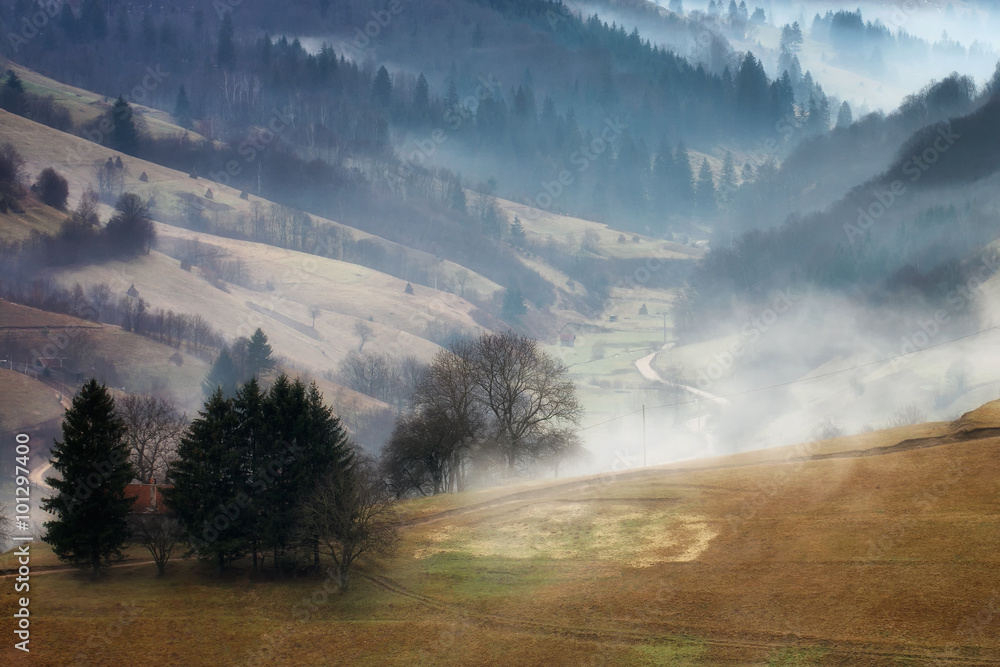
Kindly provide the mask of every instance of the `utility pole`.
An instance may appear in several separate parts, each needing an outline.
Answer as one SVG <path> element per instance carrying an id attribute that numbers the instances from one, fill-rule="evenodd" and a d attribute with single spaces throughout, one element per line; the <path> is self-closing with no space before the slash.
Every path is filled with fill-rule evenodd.
<path id="1" fill-rule="evenodd" d="M 643 467 L 646 467 L 647 463 L 646 450 L 646 429 L 645 410 L 645 406 L 643 403 L 642 408 L 642 433 L 643 455 Z"/>

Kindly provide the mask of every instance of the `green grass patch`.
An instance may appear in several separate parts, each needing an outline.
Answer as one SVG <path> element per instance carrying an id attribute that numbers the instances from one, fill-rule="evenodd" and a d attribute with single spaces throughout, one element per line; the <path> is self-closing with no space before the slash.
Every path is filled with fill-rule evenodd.
<path id="1" fill-rule="evenodd" d="M 823 657 L 828 653 L 828 649 L 820 647 L 800 648 L 792 647 L 788 647 L 777 650 L 770 655 L 767 663 L 768 667 L 806 667 L 814 665 L 819 665 Z"/>
<path id="2" fill-rule="evenodd" d="M 642 664 L 679 666 L 703 664 L 702 659 L 707 651 L 707 647 L 704 642 L 693 638 L 686 637 L 674 643 L 667 644 L 645 645 L 636 647 L 637 658 L 636 662 Z"/>

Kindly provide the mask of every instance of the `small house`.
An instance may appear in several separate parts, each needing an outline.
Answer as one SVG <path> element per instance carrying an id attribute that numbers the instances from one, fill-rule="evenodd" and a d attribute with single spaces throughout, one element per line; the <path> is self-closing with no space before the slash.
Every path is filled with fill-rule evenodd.
<path id="1" fill-rule="evenodd" d="M 125 497 L 133 500 L 131 513 L 138 514 L 166 514 L 170 512 L 163 501 L 163 490 L 173 488 L 172 484 L 157 484 L 153 477 L 148 485 L 134 482 L 126 486 Z"/>

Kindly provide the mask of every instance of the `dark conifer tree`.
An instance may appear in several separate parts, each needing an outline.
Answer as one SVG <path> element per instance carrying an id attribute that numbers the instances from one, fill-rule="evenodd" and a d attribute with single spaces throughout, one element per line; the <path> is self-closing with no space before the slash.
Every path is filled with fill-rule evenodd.
<path id="1" fill-rule="evenodd" d="M 125 101 L 123 97 L 119 97 L 114 103 L 110 112 L 112 128 L 109 137 L 109 144 L 112 149 L 134 156 L 138 154 L 139 136 L 139 130 L 130 105 Z"/>
<path id="2" fill-rule="evenodd" d="M 714 211 L 716 207 L 716 190 L 712 172 L 707 158 L 705 158 L 701 165 L 695 187 L 695 194 L 696 204 L 699 210 L 703 213 L 710 213 Z"/>
<path id="3" fill-rule="evenodd" d="M 179 89 L 177 95 L 173 112 L 173 115 L 177 118 L 178 122 L 182 127 L 189 128 L 192 126 L 192 114 L 191 103 L 185 86 L 182 84 Z"/>
<path id="4" fill-rule="evenodd" d="M 429 87 L 427 80 L 421 72 L 418 78 L 414 90 L 413 111 L 416 120 L 421 121 L 426 119 L 429 113 L 430 104 Z"/>
<path id="5" fill-rule="evenodd" d="M 5 110 L 18 115 L 23 115 L 25 111 L 25 93 L 22 81 L 12 69 L 8 69 L 6 79 L 0 92 L 0 106 Z"/>
<path id="6" fill-rule="evenodd" d="M 384 109 L 388 108 L 392 99 L 392 83 L 388 71 L 385 66 L 381 66 L 377 72 L 372 87 L 372 98 L 376 105 Z"/>
<path id="7" fill-rule="evenodd" d="M 232 23 L 231 12 L 226 12 L 223 17 L 219 29 L 216 53 L 216 62 L 217 66 L 223 69 L 231 69 L 234 67 L 236 58 L 236 47 L 234 39 L 234 29 Z"/>
<path id="8" fill-rule="evenodd" d="M 56 441 L 52 452 L 53 468 L 60 474 L 45 481 L 56 490 L 56 494 L 42 502 L 42 507 L 54 515 L 56 519 L 45 523 L 45 540 L 61 560 L 89 568 L 96 577 L 115 559 L 120 558 L 122 548 L 127 542 L 127 517 L 133 501 L 125 495 L 125 488 L 135 475 L 129 456 L 125 424 L 115 412 L 114 400 L 105 386 L 92 379 L 80 389 L 66 413 L 62 428 L 62 441 Z"/>
<path id="9" fill-rule="evenodd" d="M 105 3 L 101 0 L 84 0 L 81 6 L 80 18 L 80 22 L 84 27 L 90 37 L 99 41 L 104 40 L 108 32 L 107 20 Z"/>
<path id="10" fill-rule="evenodd" d="M 273 369 L 275 363 L 272 357 L 272 346 L 268 343 L 268 339 L 261 329 L 257 328 L 247 343 L 245 353 L 245 371 L 246 375 L 242 380 L 259 377 Z"/>
<path id="11" fill-rule="evenodd" d="M 169 466 L 168 477 L 175 487 L 166 491 L 166 503 L 172 509 L 187 532 L 190 544 L 202 559 L 214 562 L 219 571 L 233 560 L 244 556 L 251 547 L 247 465 L 239 436 L 239 419 L 232 400 L 225 398 L 220 389 L 215 391 L 181 440 L 177 450 L 178 459 Z"/>
<path id="12" fill-rule="evenodd" d="M 235 396 L 239 380 L 239 371 L 228 349 L 223 348 L 202 384 L 204 394 L 210 397 L 217 391 L 221 391 L 223 396 L 231 398 Z"/>

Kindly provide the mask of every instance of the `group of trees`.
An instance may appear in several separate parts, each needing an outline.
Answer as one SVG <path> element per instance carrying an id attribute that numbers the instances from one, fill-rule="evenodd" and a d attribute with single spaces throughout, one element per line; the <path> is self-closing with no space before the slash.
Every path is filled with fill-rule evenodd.
<path id="1" fill-rule="evenodd" d="M 414 356 L 409 355 L 399 358 L 385 353 L 350 351 L 339 364 L 338 372 L 334 377 L 338 382 L 354 390 L 377 399 L 401 409 L 411 397 L 414 387 L 427 366 Z"/>
<path id="2" fill-rule="evenodd" d="M 387 547 L 391 543 L 392 515 L 389 500 L 355 454 L 338 419 L 324 403 L 318 389 L 281 374 L 265 392 L 254 377 L 246 381 L 230 399 L 217 389 L 183 438 L 168 476 L 175 485 L 166 498 L 187 530 L 194 550 L 221 568 L 232 561 L 250 555 L 255 572 L 265 554 L 270 554 L 275 573 L 308 566 L 319 567 L 319 553 L 324 552 L 336 562 L 342 591 L 347 589 L 349 567 L 360 554 Z"/>
<path id="3" fill-rule="evenodd" d="M 879 199 L 895 180 L 906 185 L 908 191 L 942 186 L 967 185 L 995 170 L 995 124 L 1000 108 L 1000 75 L 981 93 L 969 77 L 954 75 L 908 97 L 897 111 L 887 116 L 873 115 L 816 141 L 803 143 L 783 164 L 768 175 L 768 186 L 753 199 L 739 198 L 739 211 L 732 220 L 740 233 L 730 236 L 732 228 L 717 231 L 728 242 L 714 245 L 692 273 L 678 320 L 679 332 L 688 340 L 699 337 L 716 322 L 757 306 L 757 299 L 790 285 L 798 288 L 841 289 L 846 285 L 864 285 L 853 297 L 861 305 L 881 307 L 888 301 L 901 303 L 923 298 L 928 308 L 943 307 L 948 293 L 968 280 L 977 265 L 976 254 L 998 233 L 993 215 L 955 188 L 938 188 L 933 205 L 910 196 L 883 210 Z M 959 142 L 936 157 L 938 164 L 913 179 L 914 159 L 946 132 L 975 139 Z M 791 212 L 804 207 L 823 211 L 805 216 Z M 763 230 L 759 228 L 764 219 L 775 225 Z M 859 181 L 866 185 L 848 190 Z M 843 165 L 831 171 L 828 164 Z"/>
<path id="4" fill-rule="evenodd" d="M 439 353 L 417 382 L 408 411 L 400 415 L 382 457 L 382 468 L 394 492 L 399 496 L 464 490 L 470 474 L 479 473 L 482 477 L 505 476 L 540 463 L 551 465 L 557 475 L 560 462 L 581 450 L 573 428 L 583 414 L 565 366 L 538 348 L 537 342 L 511 331 L 454 341 L 448 349 Z"/>
<path id="5" fill-rule="evenodd" d="M 229 345 L 223 346 L 211 369 L 202 384 L 203 391 L 206 397 L 210 397 L 220 390 L 225 398 L 232 398 L 236 395 L 238 388 L 251 378 L 261 378 L 275 367 L 275 361 L 272 356 L 273 349 L 263 331 L 258 327 L 250 337 L 241 337 Z"/>
<path id="6" fill-rule="evenodd" d="M 256 572 L 264 555 L 270 553 L 275 572 L 318 566 L 321 552 L 334 559 L 341 589 L 347 590 L 349 569 L 359 555 L 386 551 L 394 542 L 395 518 L 390 497 L 371 465 L 356 455 L 340 423 L 317 389 L 281 374 L 265 392 L 254 377 L 244 382 L 233 399 L 216 390 L 189 427 L 166 402 L 143 397 L 126 397 L 117 404 L 106 388 L 93 379 L 83 386 L 66 412 L 61 439 L 53 447 L 53 467 L 60 475 L 46 480 L 56 492 L 41 505 L 56 517 L 45 524 L 45 539 L 60 559 L 90 569 L 96 577 L 121 556 L 124 545 L 140 543 L 150 551 L 161 575 L 176 543 L 186 539 L 192 551 L 221 568 L 236 559 L 250 555 Z M 130 515 L 134 499 L 126 495 L 126 486 L 136 477 L 164 475 L 174 486 L 166 490 L 166 502 L 173 514 Z"/>
<path id="7" fill-rule="evenodd" d="M 242 2 L 240 12 L 178 14 L 119 5 L 109 9 L 110 31 L 82 28 L 92 23 L 68 7 L 46 30 L 46 37 L 24 45 L 19 57 L 113 96 L 122 88 L 98 68 L 81 68 L 67 53 L 120 53 L 126 81 L 142 81 L 146 65 L 159 64 L 172 73 L 169 81 L 142 92 L 143 102 L 177 112 L 178 120 L 228 144 L 225 150 L 182 142 L 138 139 L 141 155 L 189 172 L 222 174 L 218 179 L 289 205 L 343 221 L 465 264 L 475 262 L 486 276 L 508 288 L 518 287 L 536 305 L 548 300 L 531 274 L 491 243 L 464 243 L 470 235 L 503 242 L 507 225 L 494 207 L 476 211 L 462 190 L 492 175 L 478 172 L 465 181 L 425 169 L 426 148 L 389 145 L 390 136 L 428 137 L 436 128 L 445 128 L 448 141 L 490 158 L 475 163 L 505 166 L 498 190 L 510 198 L 535 197 L 541 184 L 552 182 L 565 168 L 576 181 L 559 195 L 556 208 L 598 217 L 622 214 L 626 224 L 663 230 L 672 214 L 713 214 L 714 202 L 705 163 L 693 164 L 689 180 L 676 179 L 679 196 L 667 200 L 653 178 L 631 178 L 634 172 L 653 173 L 649 147 L 660 140 L 674 149 L 680 140 L 703 143 L 757 133 L 774 134 L 774 124 L 796 104 L 795 120 L 810 115 L 809 94 L 817 96 L 815 119 L 823 117 L 820 90 L 793 68 L 788 79 L 769 80 L 756 58 L 731 55 L 708 70 L 596 16 L 579 19 L 556 2 L 461 4 L 447 12 L 447 25 L 431 11 L 419 18 L 423 29 L 399 41 L 396 24 L 385 26 L 380 48 L 392 55 L 405 44 L 420 64 L 435 68 L 441 43 L 452 44 L 454 11 L 479 27 L 479 46 L 449 72 L 395 73 L 326 47 L 309 54 L 299 42 L 250 34 L 254 17 L 265 16 L 295 35 L 293 24 L 330 25 L 333 32 L 367 10 L 354 1 L 327 10 L 298 7 L 278 17 L 262 2 Z M 562 71 L 528 61 L 514 48 L 496 86 L 479 81 L 475 63 L 486 57 L 486 44 L 518 44 L 525 25 L 553 55 L 583 48 L 597 53 L 572 80 Z M 105 140 L 122 152 L 132 153 L 134 116 L 120 98 L 109 111 L 115 130 Z M 285 226 L 289 247 L 303 246 L 308 216 Z M 630 138 L 607 135 L 606 120 L 628 116 Z M 280 132 L 262 136 L 258 129 L 276 121 Z M 0 19 L 15 24 L 21 19 L 16 8 Z M 385 200 L 373 216 L 372 196 Z M 436 210 L 428 211 L 424 199 L 433 199 Z M 299 240 L 291 233 L 301 221 Z M 603 146 L 593 157 L 588 147 Z M 192 63 L 210 64 L 195 71 Z M 116 138 L 119 126 L 128 137 Z"/>
<path id="8" fill-rule="evenodd" d="M 52 97 L 27 92 L 21 79 L 13 70 L 9 69 L 3 83 L 0 87 L 0 108 L 14 114 L 23 116 L 40 123 L 62 131 L 70 131 L 73 127 L 72 117 L 69 111 L 64 107 L 55 103 Z"/>
<path id="9" fill-rule="evenodd" d="M 77 207 L 64 222 L 56 235 L 38 237 L 18 248 L 28 254 L 26 261 L 31 264 L 61 265 L 98 261 L 109 257 L 126 258 L 149 252 L 155 241 L 155 232 L 148 204 L 135 193 L 127 192 L 114 199 L 114 213 L 102 228 L 98 210 L 99 198 L 93 190 L 87 190 L 80 198 Z M 0 146 L 0 203 L 5 209 L 12 207 L 25 196 L 26 161 L 14 145 L 8 143 Z M 31 189 L 42 203 L 64 211 L 69 195 L 68 180 L 54 168 L 48 167 L 41 171 Z"/>

